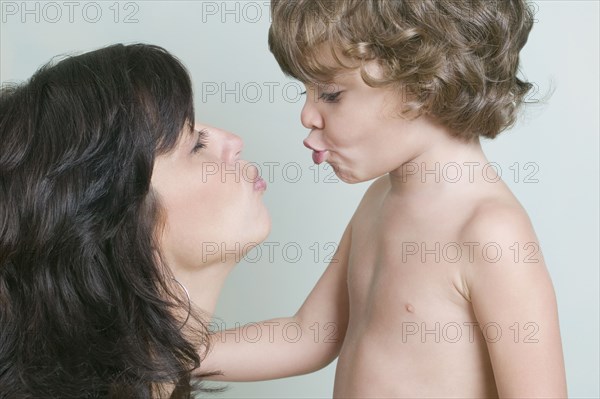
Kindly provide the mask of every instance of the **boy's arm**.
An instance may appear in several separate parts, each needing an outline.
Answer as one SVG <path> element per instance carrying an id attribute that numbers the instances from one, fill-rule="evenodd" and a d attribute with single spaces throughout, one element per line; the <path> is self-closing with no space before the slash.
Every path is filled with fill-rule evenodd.
<path id="1" fill-rule="evenodd" d="M 477 214 L 465 229 L 465 240 L 479 244 L 475 253 L 474 262 L 470 264 L 466 277 L 473 308 L 487 345 L 498 391 L 500 397 L 523 398 L 567 398 L 566 381 L 555 293 L 532 227 L 526 214 L 522 210 L 504 206 L 498 206 Z"/>
<path id="2" fill-rule="evenodd" d="M 236 381 L 254 381 L 280 378 L 309 373 L 323 368 L 336 358 L 339 353 L 345 335 L 348 319 L 347 266 L 351 235 L 351 224 L 349 224 L 344 233 L 330 264 L 296 314 L 292 317 L 275 319 L 251 324 L 235 329 L 218 332 L 212 335 L 210 351 L 202 362 L 199 372 L 222 371 L 223 375 L 207 378 L 213 380 Z M 243 339 L 246 335 L 252 339 Z"/>

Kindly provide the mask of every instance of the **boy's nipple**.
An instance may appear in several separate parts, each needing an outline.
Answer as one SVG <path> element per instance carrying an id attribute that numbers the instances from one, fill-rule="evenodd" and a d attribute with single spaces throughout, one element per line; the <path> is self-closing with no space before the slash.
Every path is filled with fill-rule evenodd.
<path id="1" fill-rule="evenodd" d="M 405 309 L 410 313 L 414 313 L 414 308 L 412 304 L 408 303 L 405 305 Z"/>

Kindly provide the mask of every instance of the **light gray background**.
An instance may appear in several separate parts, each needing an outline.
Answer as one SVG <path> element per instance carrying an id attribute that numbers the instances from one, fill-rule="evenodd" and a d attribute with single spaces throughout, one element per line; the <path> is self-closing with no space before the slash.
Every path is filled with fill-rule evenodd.
<path id="1" fill-rule="evenodd" d="M 227 282 L 215 315 L 229 326 L 294 314 L 327 265 L 324 259 L 332 252 L 330 243 L 336 243 L 368 184 L 348 185 L 338 182 L 327 167 L 311 168 L 310 153 L 301 144 L 307 132 L 298 121 L 303 99 L 297 98 L 297 85 L 283 76 L 266 46 L 269 22 L 268 1 L 192 1 L 82 2 L 40 2 L 2 1 L 0 81 L 4 82 L 25 80 L 43 63 L 58 54 L 86 51 L 117 42 L 143 42 L 161 45 L 183 60 L 193 76 L 198 120 L 241 134 L 246 143 L 245 158 L 257 162 L 270 185 L 264 197 L 273 219 L 273 231 L 267 239 L 274 250 L 272 258 L 266 245 L 251 253 L 254 261 L 241 261 Z M 539 92 L 545 92 L 552 83 L 557 88 L 548 105 L 527 110 L 516 127 L 483 145 L 490 159 L 499 163 L 504 178 L 528 211 L 536 230 L 554 283 L 558 302 L 570 397 L 599 397 L 599 296 L 599 228 L 599 3 L 595 1 L 539 1 L 535 3 L 537 21 L 522 54 L 522 75 L 537 84 Z M 311 375 L 267 382 L 233 384 L 224 397 L 331 397 L 335 363 Z M 206 88 L 220 88 L 217 94 L 206 93 Z M 536 171 L 525 166 L 528 161 L 538 166 Z M 222 83 L 228 91 L 221 100 Z M 272 171 L 266 168 L 267 162 L 274 162 Z M 255 367 L 249 358 L 247 367 Z M 527 183 L 528 177 L 539 181 Z"/>

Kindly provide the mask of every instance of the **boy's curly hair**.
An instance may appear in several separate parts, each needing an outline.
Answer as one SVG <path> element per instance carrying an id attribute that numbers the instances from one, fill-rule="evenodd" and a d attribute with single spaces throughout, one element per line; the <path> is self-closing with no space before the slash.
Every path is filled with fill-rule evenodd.
<path id="1" fill-rule="evenodd" d="M 534 13 L 526 0 L 273 0 L 271 4 L 272 22 L 269 32 L 269 46 L 284 73 L 304 82 L 330 82 L 341 69 L 361 67 L 368 61 L 377 60 L 383 68 L 383 78 L 377 78 L 368 74 L 361 68 L 362 79 L 370 86 L 397 89 L 404 101 L 404 108 L 401 113 L 415 118 L 425 114 L 435 119 L 457 137 L 468 140 L 481 136 L 492 138 L 514 125 L 519 108 L 534 85 L 517 77 L 520 51 L 526 43 L 534 22 Z M 326 63 L 328 49 L 336 63 Z"/>

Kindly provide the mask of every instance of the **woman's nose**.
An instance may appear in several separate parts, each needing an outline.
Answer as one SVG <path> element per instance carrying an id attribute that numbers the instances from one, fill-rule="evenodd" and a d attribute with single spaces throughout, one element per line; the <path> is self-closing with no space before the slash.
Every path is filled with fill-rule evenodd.
<path id="1" fill-rule="evenodd" d="M 223 136 L 224 141 L 223 146 L 223 160 L 229 163 L 233 163 L 237 162 L 240 158 L 244 143 L 241 137 L 229 132 L 223 132 Z"/>

